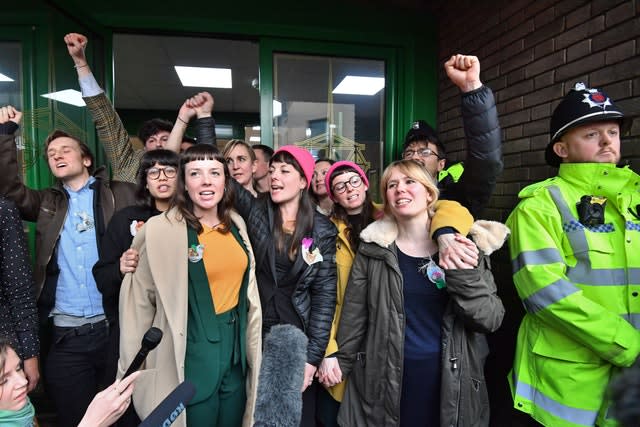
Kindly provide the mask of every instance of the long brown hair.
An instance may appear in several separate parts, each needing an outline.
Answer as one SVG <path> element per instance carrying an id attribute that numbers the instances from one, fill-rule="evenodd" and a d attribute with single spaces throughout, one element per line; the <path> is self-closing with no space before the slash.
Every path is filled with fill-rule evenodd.
<path id="1" fill-rule="evenodd" d="M 176 191 L 173 197 L 170 205 L 170 209 L 175 207 L 190 227 L 201 233 L 203 229 L 198 217 L 193 213 L 193 202 L 188 196 L 185 183 L 185 175 L 186 165 L 192 161 L 209 160 L 216 160 L 222 164 L 225 178 L 224 194 L 221 200 L 217 206 L 218 217 L 222 226 L 220 231 L 225 233 L 230 231 L 232 224 L 230 213 L 234 205 L 235 194 L 233 191 L 233 187 L 230 182 L 231 178 L 224 158 L 214 146 L 209 144 L 197 144 L 186 150 L 182 155 L 178 177 Z"/>
<path id="2" fill-rule="evenodd" d="M 283 230 L 283 219 L 279 209 L 275 209 L 274 215 L 273 234 L 276 248 L 279 252 L 287 249 L 288 256 L 290 260 L 294 260 L 301 245 L 303 237 L 310 237 L 313 229 L 315 207 L 310 196 L 308 187 L 302 190 L 299 201 L 299 205 L 296 217 L 296 223 L 289 248 L 285 248 L 286 236 Z M 291 165 L 305 180 L 306 177 L 300 165 L 291 154 L 285 151 L 280 151 L 271 158 L 270 165 L 276 162 L 282 162 Z"/>

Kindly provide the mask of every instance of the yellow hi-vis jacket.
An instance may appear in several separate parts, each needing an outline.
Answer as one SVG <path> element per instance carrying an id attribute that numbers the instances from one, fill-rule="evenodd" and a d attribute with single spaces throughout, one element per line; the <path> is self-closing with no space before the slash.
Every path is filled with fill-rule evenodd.
<path id="1" fill-rule="evenodd" d="M 628 168 L 617 168 L 612 163 L 561 164 L 558 176 L 525 188 L 518 194 L 522 200 L 506 222 L 512 232 L 509 242 L 515 285 L 527 312 L 519 329 L 514 365 L 509 377 L 515 408 L 529 414 L 543 426 L 613 426 L 617 423 L 607 415 L 606 389 L 611 379 L 621 368 L 631 366 L 640 352 L 640 223 L 637 216 L 640 202 L 640 176 Z M 607 197 L 603 225 L 587 227 L 579 223 L 576 205 L 584 195 Z"/>

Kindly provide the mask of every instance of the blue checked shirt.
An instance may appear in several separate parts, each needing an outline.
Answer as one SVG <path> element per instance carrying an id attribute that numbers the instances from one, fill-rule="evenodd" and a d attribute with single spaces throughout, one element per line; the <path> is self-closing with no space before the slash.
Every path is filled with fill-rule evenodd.
<path id="1" fill-rule="evenodd" d="M 93 207 L 94 191 L 90 186 L 95 181 L 95 177 L 90 177 L 86 184 L 76 192 L 65 186 L 67 192 L 69 196 L 69 206 L 58 244 L 57 263 L 60 270 L 56 291 L 55 306 L 51 314 L 62 314 L 87 318 L 103 314 L 102 295 L 98 290 L 91 269 L 98 259 L 98 252 Z"/>

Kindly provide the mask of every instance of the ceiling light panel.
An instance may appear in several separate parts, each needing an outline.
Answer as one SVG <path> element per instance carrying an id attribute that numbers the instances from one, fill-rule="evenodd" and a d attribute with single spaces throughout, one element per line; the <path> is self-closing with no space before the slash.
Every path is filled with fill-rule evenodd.
<path id="1" fill-rule="evenodd" d="M 334 94 L 366 95 L 374 95 L 385 87 L 385 79 L 381 77 L 372 77 L 354 76 L 348 75 L 343 79 L 333 91 Z"/>
<path id="2" fill-rule="evenodd" d="M 0 82 L 13 82 L 14 80 L 8 76 L 4 74 L 0 73 Z"/>
<path id="3" fill-rule="evenodd" d="M 185 66 L 174 66 L 175 69 L 179 77 L 181 82 L 184 87 L 197 87 L 220 88 L 232 88 L 232 82 L 231 69 L 223 68 L 191 67 Z"/>
<path id="4" fill-rule="evenodd" d="M 73 105 L 81 107 L 86 105 L 82 98 L 82 93 L 76 90 L 68 89 L 60 91 L 41 95 L 43 97 L 51 99 L 56 101 Z"/>

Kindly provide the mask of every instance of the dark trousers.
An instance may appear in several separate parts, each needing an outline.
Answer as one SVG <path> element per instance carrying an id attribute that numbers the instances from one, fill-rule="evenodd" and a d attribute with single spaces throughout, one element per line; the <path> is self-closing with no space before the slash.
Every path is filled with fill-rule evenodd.
<path id="1" fill-rule="evenodd" d="M 319 384 L 317 387 L 316 412 L 316 419 L 319 426 L 324 427 L 338 427 L 337 418 L 340 406 L 340 402 L 336 401 L 327 390 L 326 388 Z"/>
<path id="2" fill-rule="evenodd" d="M 45 364 L 45 380 L 48 394 L 53 400 L 57 410 L 58 427 L 76 427 L 82 418 L 89 404 L 97 392 L 109 384 L 105 384 L 105 365 L 108 346 L 109 328 L 106 320 L 92 325 L 85 325 L 75 328 L 54 327 L 52 343 Z"/>

